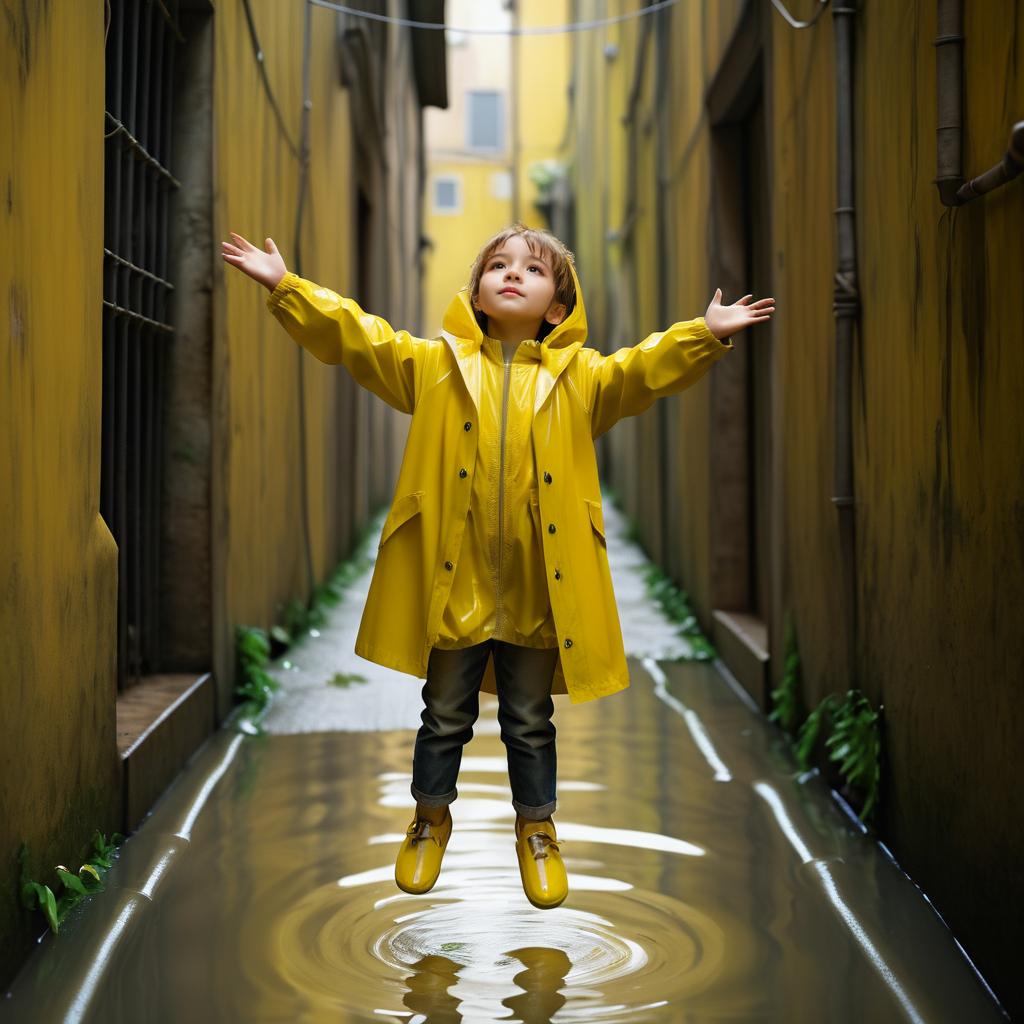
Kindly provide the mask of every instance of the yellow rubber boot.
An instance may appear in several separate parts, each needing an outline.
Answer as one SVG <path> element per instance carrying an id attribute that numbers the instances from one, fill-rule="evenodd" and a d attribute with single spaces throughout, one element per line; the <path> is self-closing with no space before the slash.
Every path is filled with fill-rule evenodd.
<path id="1" fill-rule="evenodd" d="M 444 853 L 452 831 L 452 818 L 450 812 L 446 807 L 445 817 L 440 825 L 434 825 L 425 819 L 416 817 L 409 827 L 396 859 L 395 874 L 396 885 L 404 891 L 413 894 L 423 894 L 433 887 L 438 877 Z"/>
<path id="2" fill-rule="evenodd" d="M 554 825 L 550 820 L 538 821 L 516 821 L 516 850 L 524 892 L 531 904 L 540 909 L 551 909 L 560 905 L 568 896 L 568 884 L 566 871 L 560 852 Z"/>

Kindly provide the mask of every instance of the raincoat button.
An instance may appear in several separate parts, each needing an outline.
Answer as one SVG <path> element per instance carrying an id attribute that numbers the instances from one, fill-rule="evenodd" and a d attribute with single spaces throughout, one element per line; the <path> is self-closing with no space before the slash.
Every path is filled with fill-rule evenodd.
<path id="1" fill-rule="evenodd" d="M 466 469 L 465 468 L 461 468 L 459 472 L 460 479 L 461 478 L 465 478 L 468 474 Z"/>
<path id="2" fill-rule="evenodd" d="M 464 430 L 468 432 L 469 431 L 471 430 L 471 422 L 467 420 L 464 424 Z"/>
<path id="3" fill-rule="evenodd" d="M 552 475 L 548 472 L 544 472 L 543 477 L 544 481 L 549 484 L 552 482 Z"/>
<path id="4" fill-rule="evenodd" d="M 566 638 L 564 642 L 564 647 L 566 648 L 570 648 L 573 644 L 573 643 L 572 639 L 568 638 Z"/>
<path id="5" fill-rule="evenodd" d="M 451 571 L 453 568 L 453 564 L 451 561 L 447 561 L 443 564 L 445 565 L 445 569 Z"/>
<path id="6" fill-rule="evenodd" d="M 554 573 L 554 577 L 556 580 L 560 580 L 561 576 L 560 572 L 557 568 Z"/>
<path id="7" fill-rule="evenodd" d="M 554 524 L 550 523 L 548 527 L 548 532 L 552 534 L 556 533 L 556 528 Z"/>

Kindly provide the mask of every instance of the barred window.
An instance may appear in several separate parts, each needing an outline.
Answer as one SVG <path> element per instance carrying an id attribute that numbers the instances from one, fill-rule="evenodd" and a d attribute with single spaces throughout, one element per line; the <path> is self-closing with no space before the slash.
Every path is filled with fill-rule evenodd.
<path id="1" fill-rule="evenodd" d="M 180 185 L 173 175 L 170 149 L 175 52 L 182 37 L 177 25 L 178 0 L 144 3 L 133 0 L 110 0 L 106 48 L 104 247 L 103 303 L 101 513 L 118 545 L 118 687 L 123 690 L 159 664 L 159 553 L 162 468 L 161 447 L 163 365 L 175 329 L 168 321 L 172 284 L 168 279 L 168 216 L 170 196 Z"/>

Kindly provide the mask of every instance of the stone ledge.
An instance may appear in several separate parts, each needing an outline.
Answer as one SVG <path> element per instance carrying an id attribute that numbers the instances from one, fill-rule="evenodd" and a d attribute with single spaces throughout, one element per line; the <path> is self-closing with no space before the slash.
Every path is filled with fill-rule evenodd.
<path id="1" fill-rule="evenodd" d="M 719 652 L 722 660 L 761 710 L 766 709 L 769 695 L 770 677 L 770 657 L 767 647 L 767 627 L 763 620 L 749 613 L 716 609 L 712 614 L 712 642 Z"/>
<path id="2" fill-rule="evenodd" d="M 215 729 L 215 689 L 212 674 L 154 674 L 117 697 L 117 742 L 121 765 L 123 804 L 122 833 L 129 834 L 136 828 L 192 755 Z"/>

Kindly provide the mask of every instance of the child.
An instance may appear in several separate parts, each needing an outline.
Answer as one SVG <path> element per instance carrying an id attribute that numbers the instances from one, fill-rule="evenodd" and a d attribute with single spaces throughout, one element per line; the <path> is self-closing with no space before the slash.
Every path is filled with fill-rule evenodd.
<path id="1" fill-rule="evenodd" d="M 342 363 L 355 380 L 412 418 L 394 500 L 384 523 L 375 568 L 355 647 L 360 656 L 426 680 L 413 761 L 414 818 L 396 858 L 395 882 L 407 893 L 424 893 L 434 886 L 452 827 L 451 813 L 463 746 L 472 737 L 480 690 L 496 694 L 516 817 L 516 849 L 524 892 L 542 910 L 562 904 L 569 890 L 554 826 L 556 759 L 552 693 L 568 693 L 573 704 L 620 691 L 630 683 L 607 559 L 594 441 L 622 417 L 641 413 L 658 398 L 690 387 L 733 345 L 724 340 L 748 326 L 768 320 L 775 307 L 771 298 L 722 306 L 718 289 L 703 318 L 677 323 L 609 356 L 587 346 L 586 314 L 572 255 L 554 235 L 518 223 L 489 238 L 474 263 L 469 283 L 448 306 L 441 338 L 419 339 L 362 310 L 357 303 L 289 272 L 271 238 L 263 252 L 233 232 L 222 258 L 269 288 L 267 306 L 292 337 L 324 363 Z"/>

